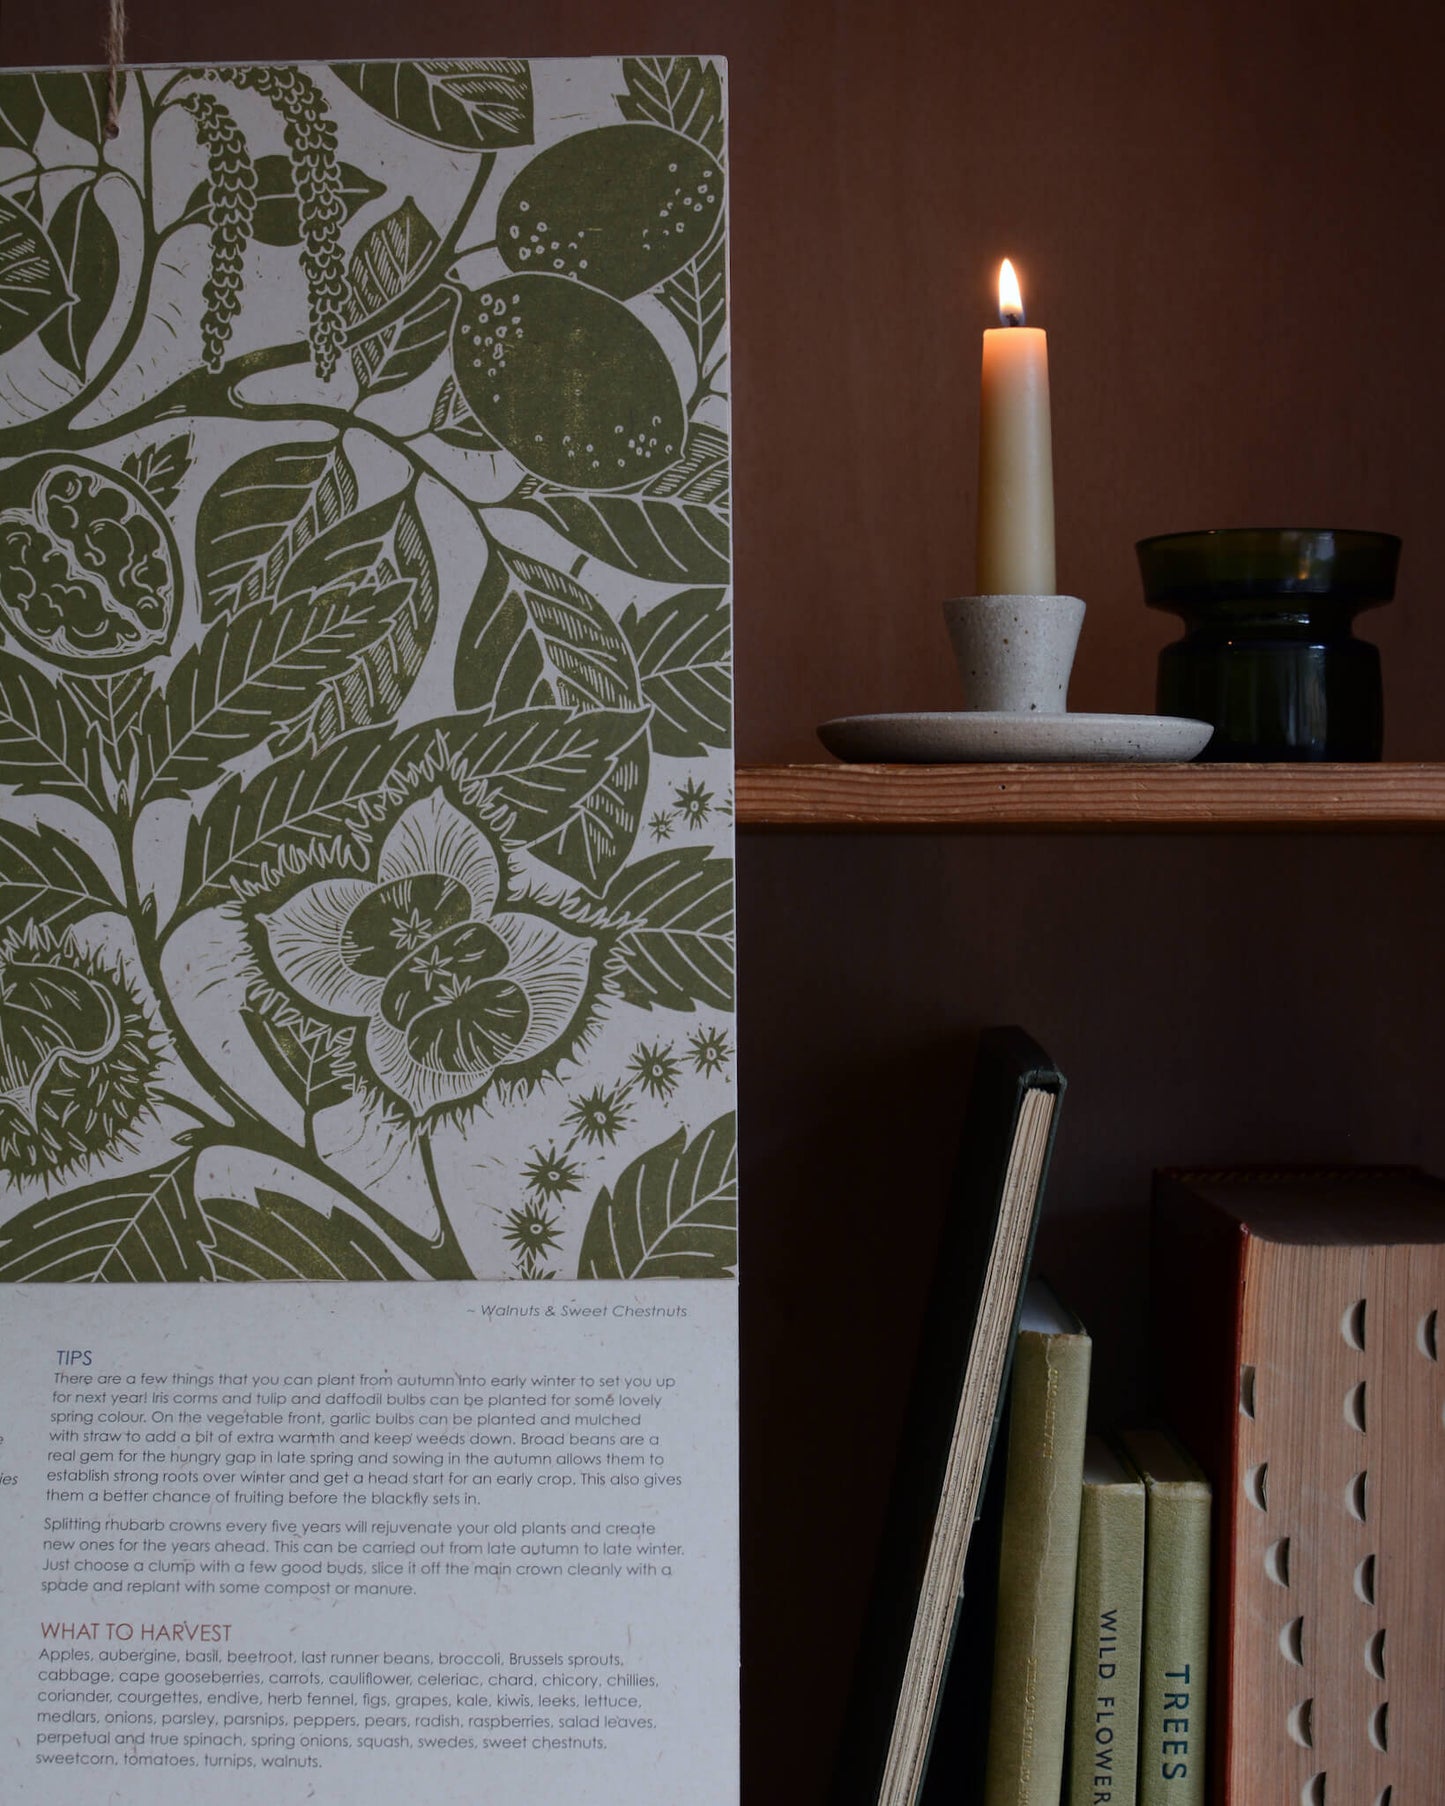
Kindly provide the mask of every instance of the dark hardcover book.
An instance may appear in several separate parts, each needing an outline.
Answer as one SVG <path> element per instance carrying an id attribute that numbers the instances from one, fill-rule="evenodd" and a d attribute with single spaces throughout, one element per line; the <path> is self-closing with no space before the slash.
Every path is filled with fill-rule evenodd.
<path id="1" fill-rule="evenodd" d="M 954 1189 L 926 1316 L 882 1545 L 834 1777 L 833 1806 L 915 1806 L 921 1796 L 958 1631 L 966 1562 L 994 1447 L 1065 1080 L 1043 1050 L 1019 1028 L 991 1029 L 981 1037 L 966 1113 Z"/>

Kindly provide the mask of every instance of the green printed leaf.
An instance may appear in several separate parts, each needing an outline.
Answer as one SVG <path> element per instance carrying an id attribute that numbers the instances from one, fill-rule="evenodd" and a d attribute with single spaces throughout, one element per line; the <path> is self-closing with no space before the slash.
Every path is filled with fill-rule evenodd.
<path id="1" fill-rule="evenodd" d="M 277 761 L 249 780 L 230 774 L 189 828 L 182 881 L 181 914 L 267 891 L 284 878 L 321 864 L 340 869 L 364 870 L 368 863 L 369 831 L 394 791 L 398 762 L 397 738 L 389 726 L 355 732 L 321 748 L 304 747 Z"/>
<path id="2" fill-rule="evenodd" d="M 361 323 L 401 295 L 426 267 L 439 242 L 439 234 L 410 196 L 402 204 L 362 236 L 350 260 L 348 274 L 352 290 L 350 308 L 352 324 Z"/>
<path id="3" fill-rule="evenodd" d="M 271 444 L 243 457 L 220 476 L 201 503 L 196 530 L 196 567 L 201 593 L 201 617 L 205 621 L 276 594 L 284 573 L 306 546 L 355 510 L 358 498 L 357 478 L 339 442 Z"/>
<path id="4" fill-rule="evenodd" d="M 57 932 L 98 911 L 119 909 L 118 903 L 94 862 L 69 838 L 42 821 L 32 828 L 0 820 L 0 934 L 35 923 Z"/>
<path id="5" fill-rule="evenodd" d="M 430 430 L 445 442 L 461 449 L 494 452 L 502 449 L 499 442 L 476 418 L 467 406 L 453 377 L 449 376 L 443 382 L 433 409 Z"/>
<path id="6" fill-rule="evenodd" d="M 269 155 L 254 160 L 257 190 L 252 236 L 258 242 L 275 247 L 295 247 L 302 242 L 299 207 L 291 161 L 283 155 Z M 385 193 L 385 186 L 351 164 L 341 163 L 338 195 L 343 209 L 342 225 L 362 208 Z M 202 181 L 192 192 L 183 215 L 183 224 L 204 224 L 208 222 L 209 183 Z"/>
<path id="7" fill-rule="evenodd" d="M 75 299 L 51 317 L 40 329 L 41 342 L 53 358 L 78 377 L 84 378 L 88 353 L 109 312 L 116 291 L 120 268 L 120 252 L 114 229 L 97 199 L 95 183 L 85 183 L 67 193 L 61 200 L 50 223 L 50 235 L 66 286 Z"/>
<path id="8" fill-rule="evenodd" d="M 26 71 L 0 71 L 0 148 L 15 149 L 32 154 L 44 120 L 44 109 L 34 75 Z"/>
<path id="9" fill-rule="evenodd" d="M 578 709 L 636 709 L 642 702 L 635 660 L 622 632 L 598 601 L 575 579 L 532 558 L 490 542 L 489 561 L 462 629 L 455 672 L 456 699 L 463 708 L 493 707 L 499 714 L 561 702 Z"/>
<path id="10" fill-rule="evenodd" d="M 314 706 L 317 690 L 385 627 L 370 599 L 343 592 L 324 596 L 303 595 L 281 605 L 261 601 L 217 622 L 176 662 L 164 689 L 149 698 L 141 718 L 138 791 L 141 802 L 183 796 L 209 786 L 222 776 L 227 762 L 260 745 L 269 734 Z"/>
<path id="11" fill-rule="evenodd" d="M 626 493 L 582 493 L 556 488 L 536 478 L 525 479 L 512 504 L 544 519 L 577 547 L 603 562 L 635 575 L 661 582 L 725 582 L 729 572 L 730 542 L 727 438 L 714 428 L 698 427 L 690 435 L 684 456 L 637 491 Z"/>
<path id="12" fill-rule="evenodd" d="M 699 143 L 719 159 L 723 156 L 725 135 L 721 79 L 715 66 L 696 57 L 625 57 L 622 66 L 627 91 L 617 99 L 622 117 L 634 121 L 644 120 L 666 125 Z"/>
<path id="13" fill-rule="evenodd" d="M 464 151 L 498 150 L 533 142 L 531 72 L 525 59 L 482 59 L 408 62 L 339 63 L 331 71 L 373 108 L 406 130 L 433 142 Z"/>
<path id="14" fill-rule="evenodd" d="M 287 753 L 308 736 L 319 746 L 356 727 L 369 726 L 394 716 L 406 697 L 426 655 L 437 620 L 439 588 L 431 549 L 415 504 L 414 489 L 408 489 L 338 523 L 311 543 L 287 570 L 279 588 L 279 600 L 347 596 L 369 607 L 378 630 L 328 673 L 304 719 L 275 748 Z"/>
<path id="15" fill-rule="evenodd" d="M 627 1166 L 612 1189 L 602 1189 L 591 1212 L 580 1255 L 579 1277 L 586 1279 L 731 1278 L 737 1262 L 737 1157 L 735 1116 L 730 1112 L 706 1127 L 690 1143 L 683 1128 Z"/>
<path id="16" fill-rule="evenodd" d="M 641 711 L 634 717 L 636 729 L 617 751 L 603 777 L 580 800 L 565 825 L 558 832 L 536 843 L 534 849 L 546 862 L 595 893 L 601 892 L 631 853 L 640 827 L 650 768 L 647 714 Z"/>
<path id="17" fill-rule="evenodd" d="M 447 348 L 459 297 L 454 288 L 445 285 L 397 321 L 352 345 L 353 368 L 364 396 L 370 396 L 405 386 L 428 369 Z"/>
<path id="18" fill-rule="evenodd" d="M 295 718 L 282 723 L 272 739 L 272 750 L 278 757 L 311 745 L 318 748 L 355 727 L 387 720 L 398 710 L 421 664 L 435 621 L 435 611 L 426 617 L 418 606 L 418 585 L 408 580 L 400 580 L 362 591 L 343 586 L 325 600 L 346 600 L 351 607 L 364 602 L 376 630 L 370 639 L 357 644 L 350 656 L 335 663 L 329 674 L 317 684 L 311 705 Z"/>
<path id="19" fill-rule="evenodd" d="M 408 1280 L 414 1276 L 392 1249 L 374 1230 L 338 1207 L 324 1213 L 280 1192 L 257 1188 L 255 1204 L 232 1199 L 205 1199 L 201 1205 L 214 1246 L 210 1261 L 216 1281 L 243 1282 L 262 1280 Z"/>
<path id="20" fill-rule="evenodd" d="M 37 73 L 35 80 L 46 107 L 58 124 L 66 130 L 99 150 L 105 142 L 105 127 L 108 114 L 108 76 L 105 71 L 55 70 Z M 123 100 L 126 77 L 118 77 L 117 105 Z"/>
<path id="21" fill-rule="evenodd" d="M 318 748 L 307 746 L 285 756 L 251 779 L 229 775 L 189 830 L 182 883 L 181 914 L 227 901 L 264 894 L 317 866 L 340 871 L 369 869 L 374 825 L 393 807 L 405 788 L 450 772 L 466 782 L 485 781 L 484 801 L 508 812 L 499 830 L 520 844 L 531 844 L 571 823 L 612 778 L 617 763 L 646 726 L 646 714 L 598 711 L 579 716 L 554 708 L 494 719 L 487 712 L 441 717 L 397 735 L 389 725 L 353 732 Z"/>
<path id="22" fill-rule="evenodd" d="M 255 1044 L 290 1093 L 308 1114 L 346 1101 L 355 1091 L 354 1077 L 345 1061 L 352 1038 L 352 1030 L 339 1030 L 309 1017 L 297 1009 L 269 1012 L 245 1005 L 240 1013 Z"/>
<path id="23" fill-rule="evenodd" d="M 126 456 L 121 463 L 122 471 L 133 478 L 163 510 L 170 508 L 177 499 L 181 485 L 193 461 L 191 433 L 187 432 L 167 440 L 146 446 Z"/>
<path id="24" fill-rule="evenodd" d="M 683 327 L 699 372 L 705 371 L 709 357 L 726 321 L 726 285 L 727 257 L 725 240 L 720 236 L 695 259 L 663 283 L 658 292 L 659 298 Z"/>
<path id="25" fill-rule="evenodd" d="M 501 831 L 520 844 L 532 845 L 561 832 L 594 807 L 600 794 L 614 782 L 619 760 L 636 756 L 630 751 L 646 726 L 646 713 L 598 710 L 577 714 L 561 709 L 537 709 L 514 715 L 450 718 L 417 730 L 405 741 L 405 755 L 414 758 L 433 737 L 443 760 L 486 780 L 486 800 L 505 805 L 509 817 Z"/>
<path id="26" fill-rule="evenodd" d="M 64 680 L 66 688 L 97 728 L 102 748 L 113 769 L 122 776 L 128 772 L 134 752 L 139 720 L 145 704 L 156 683 L 151 670 L 140 668 L 130 671 L 94 677 L 68 674 Z"/>
<path id="27" fill-rule="evenodd" d="M 363 236 L 349 263 L 350 317 L 353 328 L 381 312 L 424 273 L 440 240 L 437 232 L 409 196 L 402 205 Z M 363 395 L 382 393 L 405 385 L 430 367 L 446 348 L 458 302 L 456 289 L 445 287 L 426 295 L 403 316 L 352 344 L 353 367 Z"/>
<path id="28" fill-rule="evenodd" d="M 652 744 L 655 753 L 680 758 L 698 757 L 709 748 L 725 748 L 731 744 L 731 631 L 725 588 L 684 590 L 640 617 L 635 606 L 628 606 L 620 623 L 636 657 L 644 696 L 653 707 Z"/>
<path id="29" fill-rule="evenodd" d="M 309 544 L 287 568 L 277 588 L 277 599 L 283 602 L 302 595 L 330 592 L 343 588 L 350 592 L 374 591 L 399 580 L 417 581 L 422 560 L 429 562 L 430 550 L 415 504 L 414 491 L 410 487 L 337 522 Z"/>
<path id="30" fill-rule="evenodd" d="M 6 195 L 0 194 L 0 354 L 7 352 L 33 334 L 61 308 L 73 300 L 54 248 L 41 225 L 31 214 Z"/>
<path id="31" fill-rule="evenodd" d="M 46 793 L 69 797 L 93 809 L 106 803 L 97 735 L 72 696 L 38 668 L 6 653 L 0 653 L 0 783 L 16 788 L 21 794 Z"/>
<path id="32" fill-rule="evenodd" d="M 603 899 L 613 920 L 623 930 L 617 946 L 621 965 L 619 992 L 626 1000 L 644 1009 L 659 1007 L 688 1012 L 705 1005 L 730 1010 L 733 1003 L 734 937 L 732 861 L 710 855 L 704 847 L 687 847 L 658 853 L 622 871 Z"/>
<path id="33" fill-rule="evenodd" d="M 19 1213 L 0 1228 L 0 1281 L 165 1282 L 206 1280 L 212 1276 L 204 1248 L 211 1235 L 194 1199 L 193 1157 L 187 1155 L 135 1175 L 107 1179 L 42 1201 Z"/>
<path id="34" fill-rule="evenodd" d="M 577 710 L 640 711 L 642 700 L 635 660 L 618 626 L 590 593 L 566 574 L 491 543 L 489 563 L 463 628 L 454 679 L 458 703 L 504 715 L 562 704 Z M 636 728 L 616 751 L 609 768 L 560 830 L 536 844 L 536 852 L 554 867 L 594 890 L 603 887 L 628 857 L 639 829 L 650 764 L 645 714 L 635 714 Z"/>

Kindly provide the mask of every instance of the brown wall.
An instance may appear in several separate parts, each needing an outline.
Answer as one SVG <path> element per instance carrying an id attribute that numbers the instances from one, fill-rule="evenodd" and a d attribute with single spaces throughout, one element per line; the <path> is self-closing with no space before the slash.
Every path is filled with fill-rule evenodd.
<path id="1" fill-rule="evenodd" d="M 1406 537 L 1400 599 L 1365 624 L 1384 652 L 1390 757 L 1445 758 L 1440 687 L 1445 621 L 1430 564 L 1445 477 L 1442 14 L 1434 0 L 1025 1 L 967 8 L 951 0 L 697 0 L 487 0 L 130 0 L 137 60 L 644 51 L 726 53 L 732 88 L 739 756 L 747 760 L 818 757 L 813 725 L 832 713 L 954 704 L 937 603 L 971 584 L 978 344 L 997 257 L 1015 255 L 1053 354 L 1060 584 L 1090 602 L 1071 699 L 1077 708 L 1149 708 L 1155 653 L 1173 629 L 1141 608 L 1131 542 L 1152 531 L 1255 522 L 1387 527 Z M 1142 1202 L 1156 1161 L 1307 1157 L 1445 1160 L 1431 1067 L 1443 986 L 1438 933 L 1445 841 L 749 838 L 741 848 L 745 1182 L 745 1669 L 747 1792 L 751 1806 L 819 1799 L 932 1246 L 971 1036 L 987 1020 L 1023 1019 L 1072 1077 L 1044 1251 L 1096 1331 L 1102 1409 L 1141 1410 Z M 0 59 L 12 63 L 90 60 L 101 32 L 102 0 L 3 0 Z"/>
<path id="2" fill-rule="evenodd" d="M 1151 706 L 1154 654 L 1172 627 L 1141 609 L 1131 547 L 1137 536 L 1198 525 L 1313 523 L 1390 528 L 1408 540 L 1401 599 L 1369 624 L 1385 652 L 1391 757 L 1426 757 L 1443 749 L 1431 701 L 1445 626 L 1427 564 L 1445 454 L 1445 335 L 1439 331 L 1445 110 L 1439 105 L 1441 10 L 1430 0 L 1383 7 L 1368 0 L 1040 0 L 963 7 L 954 0 L 609 0 L 236 0 L 133 0 L 131 43 L 136 60 L 669 50 L 725 53 L 731 62 L 737 437 L 739 748 L 744 759 L 811 758 L 817 720 L 871 708 L 949 706 L 956 695 L 938 617 L 938 599 L 971 586 L 978 343 L 998 257 L 1011 252 L 1025 270 L 1033 319 L 1051 330 L 1061 585 L 1090 602 L 1076 673 L 1074 706 L 1134 710 Z M 103 0 L 4 0 L 0 53 L 8 63 L 88 59 L 99 45 Z"/>

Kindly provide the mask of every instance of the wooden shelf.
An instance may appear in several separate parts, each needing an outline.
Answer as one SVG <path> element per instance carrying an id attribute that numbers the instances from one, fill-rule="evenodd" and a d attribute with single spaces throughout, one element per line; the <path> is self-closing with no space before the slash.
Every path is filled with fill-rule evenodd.
<path id="1" fill-rule="evenodd" d="M 829 763 L 741 766 L 737 773 L 736 823 L 743 829 L 898 831 L 928 830 L 1125 832 L 1271 830 L 1437 832 L 1445 829 L 1445 764 L 1079 765 L 1053 764 L 881 765 Z"/>

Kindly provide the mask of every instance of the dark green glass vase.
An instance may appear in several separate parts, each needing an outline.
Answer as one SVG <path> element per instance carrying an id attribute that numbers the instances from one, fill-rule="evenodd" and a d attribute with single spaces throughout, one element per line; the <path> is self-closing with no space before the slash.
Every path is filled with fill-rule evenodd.
<path id="1" fill-rule="evenodd" d="M 1216 730 L 1200 758 L 1205 761 L 1379 760 L 1384 732 L 1379 651 L 1352 635 L 1353 616 L 1360 610 L 1393 599 L 1400 539 L 1384 533 L 1319 529 L 1223 529 L 1154 537 L 1136 544 L 1147 604 L 1180 614 L 1186 634 L 1160 653 L 1156 702 L 1159 712 L 1210 721 Z"/>

